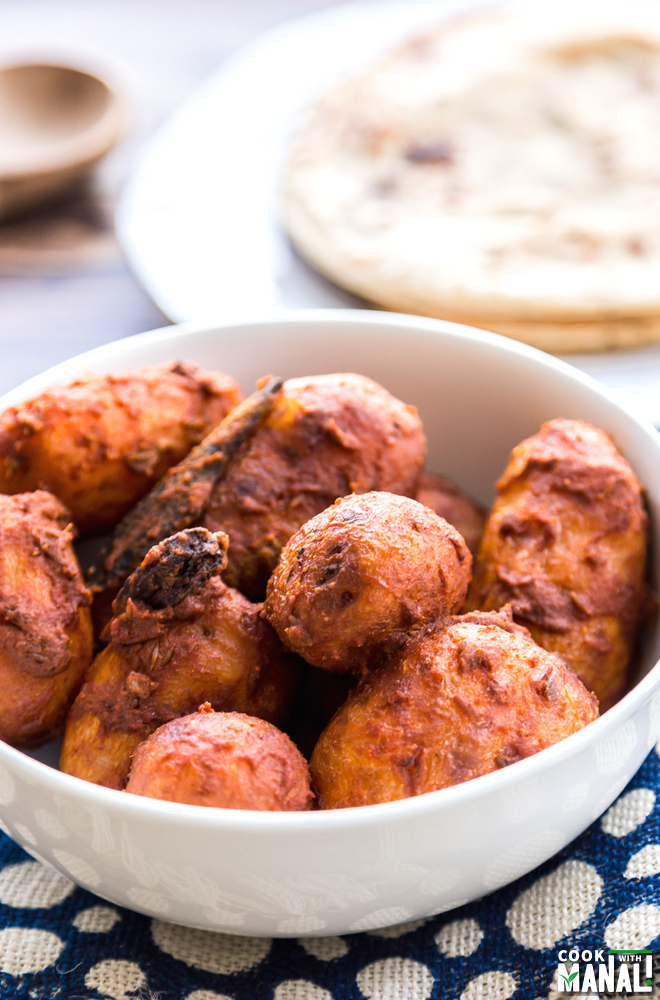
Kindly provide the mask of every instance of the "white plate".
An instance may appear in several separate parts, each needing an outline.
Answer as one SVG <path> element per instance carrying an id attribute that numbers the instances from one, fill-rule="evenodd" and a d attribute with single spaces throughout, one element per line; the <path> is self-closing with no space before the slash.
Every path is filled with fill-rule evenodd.
<path id="1" fill-rule="evenodd" d="M 278 224 L 278 186 L 282 157 L 302 112 L 315 94 L 419 28 L 466 6 L 441 0 L 380 0 L 345 5 L 293 21 L 267 33 L 238 53 L 144 148 L 122 198 L 118 215 L 119 234 L 133 269 L 161 309 L 173 320 L 216 321 L 264 312 L 320 306 L 338 307 L 362 304 L 309 268 L 290 248 Z M 572 355 L 566 359 L 609 386 L 628 407 L 660 426 L 660 344 L 634 350 L 595 355 Z"/>

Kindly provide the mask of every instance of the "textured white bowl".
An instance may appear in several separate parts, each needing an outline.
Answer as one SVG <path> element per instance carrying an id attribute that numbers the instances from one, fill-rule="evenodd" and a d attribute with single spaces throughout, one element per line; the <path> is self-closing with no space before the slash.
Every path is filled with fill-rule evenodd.
<path id="1" fill-rule="evenodd" d="M 268 936 L 328 935 L 375 928 L 448 910 L 509 882 L 550 857 L 595 820 L 618 795 L 656 741 L 660 727 L 660 629 L 645 638 L 639 682 L 622 701 L 589 727 L 542 753 L 462 785 L 400 802 L 324 813 L 272 814 L 199 808 L 146 799 L 84 783 L 6 745 L 0 745 L 0 814 L 3 828 L 33 855 L 106 899 L 157 917 L 209 929 Z M 88 373 L 118 372 L 146 364 L 181 358 L 230 372 L 250 391 L 256 378 L 269 372 L 287 377 L 335 371 L 356 371 L 375 378 L 396 395 L 419 406 L 429 438 L 429 469 L 446 473 L 485 503 L 513 445 L 554 416 L 582 418 L 608 430 L 646 487 L 653 524 L 660 523 L 660 435 L 627 413 L 588 377 L 553 358 L 504 338 L 448 323 L 390 314 L 333 310 L 297 313 L 291 317 L 206 328 L 174 327 L 112 343 L 53 368 L 0 399 L 3 407 Z"/>

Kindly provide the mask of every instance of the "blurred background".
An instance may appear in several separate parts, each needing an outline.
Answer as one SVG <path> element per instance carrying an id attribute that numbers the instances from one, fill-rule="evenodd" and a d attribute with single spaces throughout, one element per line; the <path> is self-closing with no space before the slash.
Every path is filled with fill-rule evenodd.
<path id="1" fill-rule="evenodd" d="M 63 63 L 87 69 L 112 85 L 126 109 L 125 129 L 116 146 L 84 180 L 79 180 L 55 201 L 12 214 L 0 221 L 0 393 L 56 362 L 99 344 L 168 323 L 131 274 L 114 235 L 113 220 L 119 192 L 141 145 L 238 47 L 279 22 L 340 3 L 325 0 L 107 0 L 0 0 L 0 64 L 6 66 L 19 62 Z M 10 87 L 0 88 L 0 111 L 13 96 Z M 3 182 L 0 176 L 0 208 Z"/>

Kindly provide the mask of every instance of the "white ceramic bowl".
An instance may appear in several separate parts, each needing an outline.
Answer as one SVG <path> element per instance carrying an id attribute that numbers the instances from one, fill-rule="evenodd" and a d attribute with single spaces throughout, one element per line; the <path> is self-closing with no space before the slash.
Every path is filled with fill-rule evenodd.
<path id="1" fill-rule="evenodd" d="M 95 786 L 56 771 L 40 760 L 0 744 L 0 815 L 3 827 L 33 855 L 108 900 L 167 920 L 240 934 L 287 936 L 348 933 L 439 913 L 478 897 L 522 875 L 565 846 L 612 803 L 656 741 L 660 727 L 660 628 L 646 638 L 638 683 L 622 701 L 587 728 L 539 754 L 476 780 L 404 801 L 331 812 L 274 814 L 191 807 L 143 798 Z M 513 445 L 554 416 L 582 418 L 608 430 L 647 488 L 652 521 L 660 524 L 660 435 L 620 408 L 597 383 L 563 363 L 513 341 L 452 324 L 391 314 L 334 310 L 299 313 L 287 318 L 206 328 L 174 327 L 115 342 L 55 367 L 2 398 L 3 407 L 88 373 L 116 372 L 170 359 L 184 359 L 234 374 L 247 392 L 265 372 L 289 376 L 352 370 L 375 378 L 400 398 L 419 406 L 429 440 L 429 469 L 446 473 L 485 503 Z"/>

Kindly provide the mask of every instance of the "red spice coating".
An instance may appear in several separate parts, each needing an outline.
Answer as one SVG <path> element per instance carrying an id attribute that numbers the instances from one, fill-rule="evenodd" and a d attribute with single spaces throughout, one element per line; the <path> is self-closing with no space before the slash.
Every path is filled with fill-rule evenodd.
<path id="1" fill-rule="evenodd" d="M 124 787 L 132 755 L 139 743 L 165 722 L 192 712 L 207 700 L 217 710 L 244 712 L 280 723 L 287 719 L 298 680 L 297 660 L 284 651 L 273 630 L 259 617 L 260 607 L 225 585 L 218 575 L 224 562 L 227 538 L 220 533 L 214 536 L 199 527 L 176 534 L 153 548 L 129 579 L 115 602 L 115 614 L 105 634 L 110 641 L 91 665 L 82 688 L 69 713 L 60 758 L 60 769 L 89 781 L 119 789 Z M 191 536 L 207 536 L 207 544 L 191 545 Z"/>
<path id="2" fill-rule="evenodd" d="M 54 496 L 43 491 L 11 496 L 0 495 L 0 691 L 0 738 L 17 746 L 36 746 L 60 734 L 68 708 L 81 685 L 84 673 L 91 661 L 93 641 L 89 606 L 91 597 L 84 585 L 72 547 L 73 532 L 68 512 Z"/>
<path id="3" fill-rule="evenodd" d="M 320 808 L 340 808 L 396 800 L 457 784 L 493 771 L 538 752 L 578 730 L 598 717 L 597 701 L 559 658 L 536 646 L 526 630 L 514 624 L 509 614 L 490 612 L 455 617 L 440 628 L 412 639 L 389 663 L 365 676 L 330 722 L 317 743 L 309 764 Z"/>
<path id="4" fill-rule="evenodd" d="M 198 712 L 173 721 L 161 727 L 139 746 L 135 753 L 126 791 L 145 796 L 201 806 L 268 811 L 293 811 L 310 809 L 312 797 L 307 763 L 288 737 L 268 722 L 240 713 L 216 713 L 205 703 Z"/>
<path id="5" fill-rule="evenodd" d="M 306 523 L 286 544 L 269 584 L 263 614 L 274 627 L 283 643 L 314 666 L 340 673 L 361 671 L 401 646 L 414 626 L 445 617 L 460 609 L 470 580 L 471 556 L 459 532 L 430 509 L 409 498 L 385 492 L 374 492 L 344 498 Z"/>
<path id="6" fill-rule="evenodd" d="M 425 455 L 426 441 L 416 409 L 401 402 L 372 380 L 356 374 L 333 374 L 288 380 L 266 420 L 233 460 L 225 477 L 215 487 L 203 522 L 211 531 L 222 530 L 229 534 L 230 543 L 225 581 L 255 600 L 263 599 L 267 581 L 277 562 L 281 548 L 302 524 L 344 495 L 380 489 L 413 496 Z"/>
<path id="7" fill-rule="evenodd" d="M 223 373 L 204 373 L 189 364 L 175 363 L 132 371 L 120 376 L 103 376 L 75 382 L 70 386 L 48 390 L 35 399 L 0 413 L 0 493 L 13 493 L 44 488 L 56 495 L 68 507 L 73 521 L 81 532 L 101 532 L 112 528 L 144 494 L 242 399 L 237 382 Z"/>
<path id="8" fill-rule="evenodd" d="M 645 580 L 648 526 L 641 487 L 631 468 L 605 432 L 578 420 L 556 419 L 544 424 L 539 433 L 517 445 L 497 486 L 499 492 L 488 521 L 476 562 L 467 608 L 494 609 L 510 604 L 515 620 L 526 626 L 540 646 L 559 654 L 599 699 L 603 712 L 623 694 L 634 641 L 649 599 Z"/>

